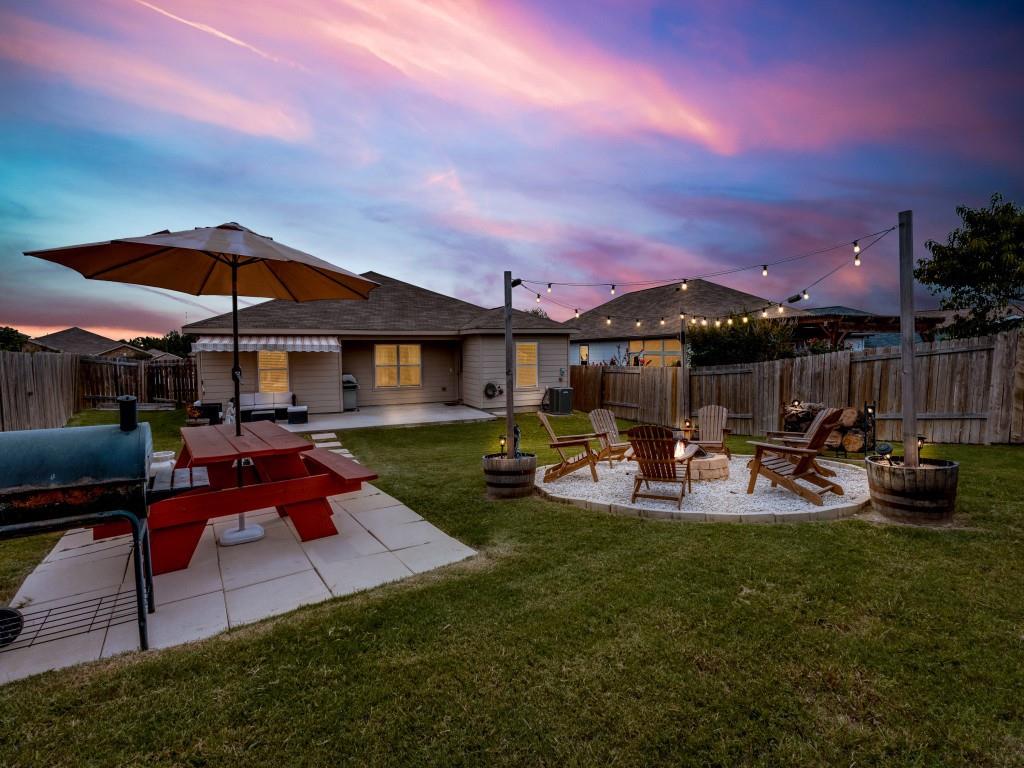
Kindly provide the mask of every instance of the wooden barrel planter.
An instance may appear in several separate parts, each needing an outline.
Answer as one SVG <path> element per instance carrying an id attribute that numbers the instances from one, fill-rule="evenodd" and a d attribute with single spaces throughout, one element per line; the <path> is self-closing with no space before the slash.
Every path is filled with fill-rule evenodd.
<path id="1" fill-rule="evenodd" d="M 533 493 L 537 462 L 534 454 L 521 453 L 515 458 L 509 458 L 504 454 L 489 454 L 484 456 L 482 460 L 488 498 L 494 499 L 525 498 Z"/>
<path id="2" fill-rule="evenodd" d="M 891 518 L 919 522 L 943 522 L 952 518 L 956 501 L 959 463 L 951 461 L 932 459 L 920 459 L 920 466 L 913 468 L 905 467 L 900 459 L 892 459 L 892 464 L 883 456 L 868 456 L 865 461 L 872 505 L 876 511 Z"/>

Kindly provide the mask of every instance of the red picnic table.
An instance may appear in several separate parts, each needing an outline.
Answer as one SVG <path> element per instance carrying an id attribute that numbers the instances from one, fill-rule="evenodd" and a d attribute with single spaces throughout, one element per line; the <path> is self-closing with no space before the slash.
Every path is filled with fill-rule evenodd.
<path id="1" fill-rule="evenodd" d="M 236 436 L 234 424 L 182 428 L 183 448 L 176 464 L 175 470 L 204 468 L 209 477 L 209 486 L 187 490 L 151 504 L 149 510 L 153 568 L 155 574 L 187 568 L 208 520 L 212 518 L 272 507 L 281 515 L 290 517 L 302 541 L 338 534 L 327 497 L 358 490 L 364 482 L 376 479 L 376 474 L 352 460 L 321 448 L 271 422 L 259 421 L 242 425 L 242 436 Z M 239 485 L 238 461 L 242 469 Z"/>

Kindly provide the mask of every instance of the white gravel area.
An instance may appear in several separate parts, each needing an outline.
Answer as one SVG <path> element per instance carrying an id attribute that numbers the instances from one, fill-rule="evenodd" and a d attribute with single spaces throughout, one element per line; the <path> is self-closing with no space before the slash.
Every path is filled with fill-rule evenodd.
<path id="1" fill-rule="evenodd" d="M 753 522 L 789 522 L 805 520 L 833 519 L 855 513 L 869 501 L 866 473 L 861 467 L 821 459 L 822 464 L 838 472 L 834 480 L 844 488 L 845 494 L 841 496 L 829 492 L 824 495 L 825 505 L 818 506 L 781 487 L 773 488 L 767 479 L 759 477 L 753 494 L 746 493 L 749 474 L 746 464 L 752 457 L 735 455 L 729 463 L 730 478 L 722 480 L 693 480 L 693 492 L 686 492 L 680 512 L 674 502 L 639 498 L 634 505 L 630 501 L 637 464 L 633 462 L 619 462 L 611 469 L 605 461 L 598 468 L 599 482 L 595 484 L 586 468 L 549 483 L 543 483 L 543 467 L 536 472 L 536 486 L 542 494 L 555 500 L 569 502 L 585 508 L 637 516 L 689 520 Z M 676 487 L 670 484 L 659 486 L 652 484 L 653 492 L 675 493 Z"/>

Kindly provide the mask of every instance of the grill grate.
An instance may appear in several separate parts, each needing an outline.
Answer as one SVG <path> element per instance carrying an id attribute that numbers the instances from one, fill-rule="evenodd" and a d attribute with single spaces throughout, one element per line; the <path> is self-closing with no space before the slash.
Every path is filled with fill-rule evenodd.
<path id="1" fill-rule="evenodd" d="M 0 615 L 0 636 L 7 637 L 18 630 L 18 624 L 22 624 L 20 631 L 12 643 L 0 648 L 0 654 L 102 629 L 108 629 L 112 626 L 137 621 L 135 590 L 122 591 L 47 608 L 21 611 L 19 616 L 6 611 Z"/>

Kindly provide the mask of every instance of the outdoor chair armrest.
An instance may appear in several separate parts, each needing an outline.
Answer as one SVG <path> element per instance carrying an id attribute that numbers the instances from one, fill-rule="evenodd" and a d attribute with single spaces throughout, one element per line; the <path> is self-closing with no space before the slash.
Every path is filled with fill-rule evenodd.
<path id="1" fill-rule="evenodd" d="M 598 433 L 594 432 L 590 433 L 569 435 L 558 435 L 558 441 L 567 440 L 597 439 L 606 433 Z"/>
<path id="2" fill-rule="evenodd" d="M 765 436 L 769 439 L 805 439 L 805 433 L 799 432 L 777 431 L 768 431 Z"/>
<path id="3" fill-rule="evenodd" d="M 559 440 L 549 444 L 549 448 L 560 448 L 576 446 L 584 446 L 590 449 L 590 442 L 591 438 L 583 438 L 581 439 L 575 439 Z"/>
<path id="4" fill-rule="evenodd" d="M 818 456 L 819 452 L 816 450 L 791 446 L 786 446 L 775 443 L 770 443 L 755 441 L 748 441 L 748 444 L 763 451 L 785 454 Z"/>

